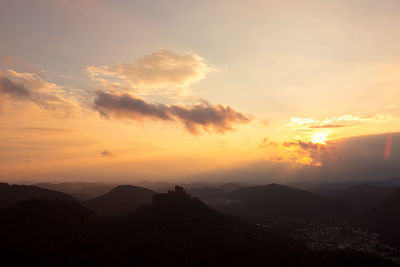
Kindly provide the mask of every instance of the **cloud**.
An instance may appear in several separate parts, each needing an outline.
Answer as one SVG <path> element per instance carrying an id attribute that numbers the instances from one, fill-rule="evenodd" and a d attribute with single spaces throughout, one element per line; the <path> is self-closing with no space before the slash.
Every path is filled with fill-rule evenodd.
<path id="1" fill-rule="evenodd" d="M 19 129 L 30 131 L 47 132 L 61 133 L 64 132 L 72 132 L 72 130 L 70 129 L 59 128 L 41 127 L 24 127 Z"/>
<path id="2" fill-rule="evenodd" d="M 308 128 L 315 129 L 324 129 L 329 128 L 327 129 L 334 128 L 339 128 L 348 127 L 352 125 L 335 124 L 327 124 L 325 125 L 313 125 L 308 127 Z"/>
<path id="3" fill-rule="evenodd" d="M 15 70 L 31 72 L 36 72 L 32 66 L 27 62 L 21 58 L 13 56 L 4 57 L 0 65 L 4 65 L 7 66 L 6 68 L 14 69 Z"/>
<path id="4" fill-rule="evenodd" d="M 320 144 L 310 142 L 306 142 L 299 140 L 290 142 L 285 142 L 284 141 L 283 146 L 288 147 L 299 147 L 303 149 L 310 150 L 318 149 L 318 148 L 323 146 Z"/>
<path id="5" fill-rule="evenodd" d="M 175 105 L 170 105 L 171 114 L 183 122 L 186 128 L 189 132 L 193 134 L 198 133 L 201 127 L 205 130 L 211 129 L 216 132 L 221 133 L 229 130 L 233 130 L 232 124 L 237 123 L 246 123 L 250 121 L 248 117 L 241 113 L 236 111 L 229 106 L 216 105 L 212 106 L 208 102 L 204 102 L 204 103 L 191 106 L 188 107 Z"/>
<path id="6" fill-rule="evenodd" d="M 160 50 L 152 54 L 143 56 L 131 63 L 120 63 L 108 66 L 91 66 L 87 67 L 87 71 L 92 78 L 100 83 L 104 87 L 110 88 L 112 86 L 121 90 L 128 90 L 135 91 L 136 94 L 151 94 L 153 89 L 163 89 L 155 92 L 158 94 L 178 94 L 188 91 L 183 89 L 201 80 L 213 69 L 206 64 L 203 58 L 196 54 L 190 53 L 179 54 L 166 50 Z"/>
<path id="7" fill-rule="evenodd" d="M 19 99 L 23 100 L 31 98 L 31 92 L 22 84 L 14 82 L 8 78 L 0 76 L 0 94 L 6 95 L 14 99 Z"/>
<path id="8" fill-rule="evenodd" d="M 322 171 L 324 175 L 332 178 L 343 177 L 351 178 L 355 180 L 360 179 L 371 178 L 378 179 L 386 177 L 396 176 L 400 176 L 400 133 L 393 133 L 391 134 L 385 134 L 362 136 L 355 137 L 337 140 L 327 143 L 327 149 L 320 155 L 319 159 L 323 165 Z M 392 150 L 389 155 L 388 149 Z"/>
<path id="9" fill-rule="evenodd" d="M 205 101 L 199 104 L 188 106 L 172 104 L 171 105 L 146 103 L 146 101 L 127 94 L 121 94 L 101 91 L 97 91 L 94 103 L 94 109 L 98 111 L 101 116 L 108 118 L 112 116 L 119 118 L 134 119 L 151 118 L 166 121 L 179 121 L 183 123 L 187 131 L 192 134 L 196 134 L 200 133 L 200 129 L 222 133 L 233 130 L 232 125 L 236 123 L 248 123 L 250 118 L 228 106 L 216 105 L 212 105 Z"/>
<path id="10" fill-rule="evenodd" d="M 101 154 L 103 157 L 114 157 L 115 156 L 114 153 L 113 153 L 110 151 L 105 149 L 105 150 L 102 151 Z"/>
<path id="11" fill-rule="evenodd" d="M 148 103 L 141 99 L 132 96 L 127 94 L 114 94 L 102 91 L 96 91 L 96 97 L 94 101 L 94 108 L 99 111 L 100 114 L 108 119 L 110 114 L 120 118 L 139 119 L 144 117 L 148 117 L 163 120 L 173 120 L 169 113 L 169 109 L 166 105 L 160 104 L 154 104 Z"/>
<path id="12" fill-rule="evenodd" d="M 320 159 L 320 155 L 324 152 L 327 146 L 323 144 L 302 141 L 300 140 L 295 140 L 297 141 L 285 142 L 282 145 L 283 150 L 288 150 L 284 153 L 284 157 L 281 156 L 281 161 L 296 162 L 305 165 L 318 166 L 322 166 L 323 164 Z"/>
<path id="13" fill-rule="evenodd" d="M 312 118 L 306 118 L 292 117 L 289 124 L 287 126 L 296 130 L 301 129 L 327 129 L 349 127 L 362 124 L 369 123 L 379 123 L 386 122 L 390 121 L 394 119 L 394 115 L 390 113 L 381 113 L 383 114 L 365 115 L 351 115 L 349 114 L 331 118 L 327 118 L 323 120 L 316 120 Z"/>
<path id="14" fill-rule="evenodd" d="M 53 83 L 46 82 L 38 73 L 20 73 L 13 70 L 6 70 L 4 71 L 0 71 L 0 100 L 6 101 L 26 101 L 34 103 L 38 106 L 45 109 L 50 110 L 57 115 L 68 116 L 76 109 L 78 105 L 73 99 L 68 97 L 67 92 L 61 87 Z"/>
<path id="15" fill-rule="evenodd" d="M 201 130 L 220 133 L 233 130 L 233 124 L 250 122 L 250 118 L 228 106 L 218 105 L 213 105 L 202 99 L 200 103 L 188 105 L 152 103 L 139 97 L 143 96 L 168 96 L 182 100 L 181 96 L 187 96 L 190 92 L 188 87 L 204 78 L 206 74 L 212 70 L 199 55 L 192 53 L 179 54 L 166 50 L 160 50 L 152 54 L 143 56 L 131 63 L 120 63 L 108 66 L 89 66 L 87 70 L 90 76 L 99 83 L 101 90 L 97 90 L 93 108 L 104 118 L 114 117 L 137 120 L 148 118 L 165 121 L 179 121 L 184 125 L 186 130 L 192 134 L 199 134 Z"/>
<path id="16" fill-rule="evenodd" d="M 278 145 L 278 143 L 271 141 L 268 137 L 264 137 L 263 141 L 262 142 L 259 146 L 259 148 L 267 148 L 273 146 L 273 147 L 277 147 Z"/>
<path id="17" fill-rule="evenodd" d="M 302 153 L 315 151 L 314 161 L 322 164 L 302 164 L 299 162 L 289 160 L 290 156 L 293 152 L 286 151 L 267 158 L 262 161 L 252 162 L 242 166 L 205 173 L 194 177 L 198 180 L 231 181 L 243 182 L 243 177 L 246 177 L 246 182 L 251 183 L 293 183 L 309 182 L 313 184 L 324 182 L 357 181 L 380 180 L 393 177 L 400 177 L 400 133 L 392 133 L 390 134 L 385 134 L 362 136 L 358 136 L 330 141 L 325 145 L 319 145 L 295 141 L 286 143 L 286 148 L 297 149 L 293 151 L 302 151 L 298 148 L 305 148 Z M 391 154 L 387 153 L 387 147 L 391 145 Z"/>
<path id="18" fill-rule="evenodd" d="M 325 151 L 327 145 L 322 144 L 299 140 L 291 141 L 280 143 L 275 142 L 270 140 L 269 138 L 265 137 L 259 146 L 259 148 L 264 149 L 266 153 L 266 158 L 268 161 L 282 163 L 294 164 L 298 164 L 308 166 L 321 166 L 322 164 L 320 157 L 321 153 Z"/>
<path id="19" fill-rule="evenodd" d="M 326 119 L 324 122 L 324 123 L 328 123 L 334 121 L 347 121 L 370 122 L 368 121 L 375 122 L 382 122 L 391 121 L 393 118 L 394 117 L 390 114 L 376 114 L 374 115 L 364 115 L 360 116 L 348 115 L 344 115 L 340 117 L 336 118 L 336 117 L 330 119 Z"/>
<path id="20" fill-rule="evenodd" d="M 309 118 L 304 118 L 292 117 L 291 119 L 291 123 L 293 124 L 300 125 L 309 124 L 317 122 L 313 119 Z"/>
<path id="21" fill-rule="evenodd" d="M 332 178 L 334 178 L 332 174 L 342 175 L 349 177 L 354 173 L 355 178 L 362 178 L 360 174 L 371 176 L 368 172 L 375 173 L 379 178 L 379 172 L 386 173 L 385 177 L 394 170 L 399 171 L 396 175 L 400 175 L 400 167 L 395 168 L 395 164 L 400 164 L 400 133 L 395 133 L 391 134 L 387 134 L 363 136 L 358 136 L 350 138 L 346 138 L 329 141 L 325 144 L 317 144 L 310 142 L 304 142 L 299 140 L 290 142 L 284 142 L 282 145 L 283 151 L 274 155 L 281 157 L 284 162 L 297 162 L 305 165 L 320 166 L 323 171 Z M 391 171 L 386 171 L 384 166 L 388 166 Z M 290 153 L 286 153 L 285 148 L 290 149 Z M 376 170 L 372 169 L 375 165 Z"/>

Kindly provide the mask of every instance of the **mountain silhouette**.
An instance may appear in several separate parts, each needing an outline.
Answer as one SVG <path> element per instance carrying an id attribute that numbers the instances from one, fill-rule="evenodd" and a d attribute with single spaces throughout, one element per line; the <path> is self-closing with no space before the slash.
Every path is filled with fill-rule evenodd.
<path id="1" fill-rule="evenodd" d="M 222 214 L 210 208 L 199 200 L 186 193 L 182 188 L 178 187 L 169 193 L 153 195 L 152 203 L 141 207 L 135 211 L 119 217 L 100 217 L 78 203 L 56 198 L 36 199 L 21 202 L 0 211 L 0 235 L 3 239 L 0 243 L 0 257 L 4 265 L 73 266 L 219 266 L 225 265 L 234 266 L 383 266 L 392 266 L 392 264 L 379 258 L 351 251 L 343 252 L 317 252 L 308 250 L 303 244 L 274 229 L 266 229 L 249 222 Z"/>
<path id="2" fill-rule="evenodd" d="M 149 189 L 141 187 L 128 185 L 119 185 L 110 191 L 101 196 L 86 202 L 86 206 L 101 215 L 114 216 L 122 215 L 133 211 L 143 205 L 151 203 L 152 197 L 155 193 L 155 192 Z"/>
<path id="3" fill-rule="evenodd" d="M 65 200 L 74 201 L 74 198 L 67 194 L 51 190 L 40 188 L 35 186 L 25 185 L 10 185 L 6 183 L 0 183 L 0 209 L 8 207 L 12 205 L 21 201 L 28 200 L 34 198 L 57 199 L 61 199 Z"/>
<path id="4" fill-rule="evenodd" d="M 382 201 L 377 205 L 366 212 L 363 218 L 364 223 L 373 231 L 381 234 L 383 239 L 393 245 L 400 246 L 400 188 L 397 188 L 393 194 L 387 198 Z"/>
<path id="5" fill-rule="evenodd" d="M 234 183 L 226 183 L 218 187 L 221 189 L 228 192 L 231 192 L 240 188 L 247 187 L 246 185 Z"/>
<path id="6" fill-rule="evenodd" d="M 398 187 L 400 186 L 400 177 L 393 177 L 386 179 L 381 182 L 383 186 L 387 186 Z"/>
<path id="7" fill-rule="evenodd" d="M 66 193 L 80 200 L 85 201 L 97 197 L 106 193 L 113 189 L 117 185 L 113 184 L 99 183 L 77 182 L 64 182 L 62 183 L 38 183 L 34 185 L 36 186 L 48 189 Z"/>
<path id="8" fill-rule="evenodd" d="M 175 191 L 170 191 L 167 193 L 163 193 L 154 195 L 151 205 L 143 206 L 135 212 L 130 214 L 128 217 L 139 223 L 144 222 L 147 227 L 155 222 L 170 226 L 174 228 L 184 229 L 187 226 L 191 228 L 196 227 L 204 227 L 210 230 L 210 227 L 215 228 L 222 226 L 226 226 L 230 221 L 223 215 L 209 207 L 197 198 L 192 196 L 184 191 L 182 187 L 176 186 Z"/>
<path id="9" fill-rule="evenodd" d="M 373 207 L 383 200 L 391 195 L 397 188 L 363 184 L 355 185 L 339 189 L 323 190 L 317 192 L 324 196 L 342 199 L 346 201 L 346 202 L 353 211 L 362 213 Z"/>
<path id="10" fill-rule="evenodd" d="M 152 205 L 146 205 L 125 217 L 115 237 L 120 243 L 130 248 L 129 252 L 122 256 L 123 262 L 127 262 L 129 258 L 142 259 L 137 265 L 174 266 L 292 266 L 350 266 L 354 264 L 369 265 L 379 263 L 387 264 L 376 258 L 351 252 L 338 255 L 334 253 L 322 253 L 309 251 L 304 244 L 289 237 L 284 233 L 276 229 L 267 229 L 246 221 L 222 214 L 204 204 L 197 198 L 190 195 L 181 187 L 177 186 L 174 191 L 154 195 Z M 150 248 L 151 254 L 139 254 L 138 251 L 143 251 L 143 247 Z"/>
<path id="11" fill-rule="evenodd" d="M 276 184 L 271 184 L 267 185 L 249 187 L 238 189 L 228 194 L 223 198 L 227 201 L 217 207 L 226 212 L 238 215 L 262 217 L 265 218 L 285 218 L 289 219 L 302 218 L 312 218 L 319 217 L 343 215 L 345 211 L 342 201 L 331 199 L 302 190 Z"/>
<path id="12" fill-rule="evenodd" d="M 223 197 L 228 193 L 224 190 L 220 188 L 214 187 L 202 187 L 200 188 L 191 188 L 187 190 L 191 195 L 198 198 L 202 201 L 208 204 L 212 205 Z"/>

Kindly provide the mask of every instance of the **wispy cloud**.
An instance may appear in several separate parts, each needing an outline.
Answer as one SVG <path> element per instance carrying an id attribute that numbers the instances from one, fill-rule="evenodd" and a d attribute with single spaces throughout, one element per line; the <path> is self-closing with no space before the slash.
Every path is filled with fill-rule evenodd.
<path id="1" fill-rule="evenodd" d="M 6 70 L 4 71 L 0 71 L 0 99 L 6 102 L 9 101 L 24 101 L 31 102 L 42 108 L 52 111 L 54 114 L 62 116 L 70 116 L 76 109 L 79 106 L 73 98 L 68 97 L 67 92 L 61 87 L 55 84 L 46 81 L 37 73 L 28 73 L 26 72 L 20 73 L 13 70 Z"/>
<path id="2" fill-rule="evenodd" d="M 25 127 L 23 128 L 18 128 L 20 129 L 30 131 L 47 132 L 71 132 L 74 130 L 62 128 L 58 128 L 42 127 Z"/>
<path id="3" fill-rule="evenodd" d="M 316 129 L 320 129 L 329 128 L 327 129 L 334 128 L 339 128 L 348 127 L 352 125 L 336 124 L 324 124 L 320 125 L 312 125 L 307 128 Z"/>
<path id="4" fill-rule="evenodd" d="M 275 142 L 270 140 L 268 137 L 264 137 L 264 138 L 260 145 L 258 146 L 261 148 L 267 148 L 272 146 L 273 147 L 279 146 L 277 145 L 279 144 Z"/>
<path id="5" fill-rule="evenodd" d="M 334 128 L 338 128 L 349 127 L 359 125 L 365 123 L 378 123 L 387 122 L 393 120 L 394 116 L 390 113 L 377 114 L 371 115 L 343 115 L 338 117 L 328 118 L 321 120 L 310 118 L 306 118 L 292 117 L 289 124 L 287 126 L 294 129 L 320 129 L 327 128 L 325 129 Z"/>

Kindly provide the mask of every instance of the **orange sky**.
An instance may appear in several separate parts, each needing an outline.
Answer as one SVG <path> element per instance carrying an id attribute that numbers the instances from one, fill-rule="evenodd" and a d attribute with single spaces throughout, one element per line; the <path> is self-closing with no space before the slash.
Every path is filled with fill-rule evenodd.
<path id="1" fill-rule="evenodd" d="M 152 4 L 141 1 L 70 1 L 38 0 L 22 4 L 17 1 L 1 1 L 0 6 L 0 159 L 0 179 L 8 181 L 36 181 L 95 180 L 116 181 L 199 179 L 226 179 L 218 174 L 240 169 L 262 168 L 265 179 L 301 180 L 304 172 L 321 173 L 333 178 L 331 168 L 351 168 L 335 159 L 344 151 L 356 151 L 354 161 L 370 154 L 375 163 L 375 154 L 385 164 L 395 165 L 400 159 L 397 155 L 398 141 L 396 133 L 400 131 L 400 5 L 398 1 L 302 1 L 158 1 Z M 264 180 L 247 174 L 236 179 L 244 181 Z M 346 175 L 362 180 L 363 173 L 350 171 Z M 386 167 L 388 176 L 399 175 L 398 169 Z M 393 133 L 388 154 L 387 133 Z"/>

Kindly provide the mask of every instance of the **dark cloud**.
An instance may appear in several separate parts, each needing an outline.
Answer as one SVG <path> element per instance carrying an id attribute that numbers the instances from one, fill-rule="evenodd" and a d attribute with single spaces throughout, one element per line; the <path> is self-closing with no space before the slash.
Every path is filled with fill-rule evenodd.
<path id="1" fill-rule="evenodd" d="M 333 142 L 328 142 L 326 152 L 320 155 L 320 159 L 323 164 L 322 170 L 327 177 L 328 175 L 331 179 L 345 177 L 350 177 L 355 180 L 372 178 L 376 179 L 394 176 L 400 176 L 400 133 L 395 133 L 391 134 L 386 134 L 362 136 L 344 139 Z M 388 141 L 388 137 L 390 137 L 390 156 L 385 157 Z"/>
<path id="2" fill-rule="evenodd" d="M 94 109 L 98 111 L 100 115 L 107 118 L 111 115 L 121 118 L 135 119 L 139 119 L 147 117 L 162 120 L 170 121 L 174 120 L 182 122 L 190 133 L 195 134 L 199 133 L 200 129 L 222 133 L 226 131 L 233 130 L 232 124 L 237 123 L 246 123 L 250 121 L 248 117 L 241 113 L 236 111 L 229 106 L 215 105 L 213 106 L 206 102 L 191 106 L 169 105 L 148 103 L 141 99 L 132 96 L 128 94 L 117 94 L 101 91 L 97 91 L 94 103 Z"/>
<path id="3" fill-rule="evenodd" d="M 310 150 L 323 149 L 325 146 L 321 144 L 310 142 L 306 142 L 299 140 L 290 142 L 285 142 L 284 141 L 283 146 L 288 147 L 298 147 L 305 150 Z"/>
<path id="4" fill-rule="evenodd" d="M 32 93 L 22 84 L 17 83 L 6 77 L 1 77 L 0 75 L 0 94 L 6 95 L 14 99 L 27 100 L 31 98 L 32 98 Z"/>
<path id="5" fill-rule="evenodd" d="M 279 156 L 272 161 L 268 160 L 251 163 L 251 164 L 233 169 L 217 171 L 205 174 L 201 177 L 214 180 L 229 181 L 235 180 L 240 181 L 245 177 L 247 182 L 262 183 L 266 183 L 275 182 L 279 183 L 298 182 L 305 182 L 318 183 L 323 182 L 380 180 L 392 177 L 400 177 L 400 133 L 394 133 L 390 134 L 385 134 L 354 137 L 328 141 L 326 145 L 311 144 L 306 142 L 287 142 L 286 146 L 303 151 L 313 158 L 315 162 L 320 162 L 322 165 L 307 165 L 299 164 L 287 161 L 285 159 L 279 160 Z M 390 144 L 390 155 L 385 151 Z M 301 150 L 300 147 L 305 149 Z"/>
<path id="6" fill-rule="evenodd" d="M 115 156 L 114 153 L 113 153 L 110 151 L 105 149 L 105 151 L 104 149 L 101 153 L 102 156 L 107 157 L 111 157 Z"/>
<path id="7" fill-rule="evenodd" d="M 155 104 L 147 103 L 141 99 L 135 98 L 127 94 L 118 95 L 105 92 L 101 91 L 96 91 L 96 97 L 94 103 L 94 108 L 104 117 L 109 117 L 109 114 L 124 118 L 137 119 L 144 117 L 149 117 L 158 119 L 163 120 L 173 120 L 169 113 L 169 109 L 167 106 L 160 104 Z"/>
<path id="8" fill-rule="evenodd" d="M 171 105 L 170 108 L 171 113 L 177 118 L 183 122 L 187 130 L 191 133 L 199 133 L 199 126 L 206 130 L 211 129 L 217 132 L 222 133 L 229 130 L 233 130 L 232 125 L 234 123 L 245 123 L 249 122 L 249 118 L 228 106 L 216 105 L 212 106 L 208 103 L 204 103 L 188 107 L 179 106 L 175 105 Z"/>

